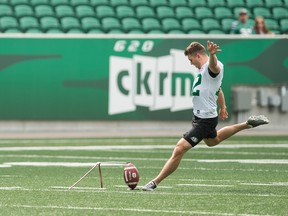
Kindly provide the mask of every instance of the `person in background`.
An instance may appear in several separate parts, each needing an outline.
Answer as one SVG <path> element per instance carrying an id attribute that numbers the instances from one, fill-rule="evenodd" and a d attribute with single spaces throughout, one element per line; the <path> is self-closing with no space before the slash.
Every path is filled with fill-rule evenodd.
<path id="1" fill-rule="evenodd" d="M 238 20 L 233 22 L 231 28 L 231 34 L 236 34 L 249 35 L 253 33 L 253 25 L 248 22 L 248 17 L 247 10 L 244 8 L 243 8 L 239 10 L 238 19 Z"/>
<path id="2" fill-rule="evenodd" d="M 255 19 L 254 27 L 253 32 L 253 34 L 273 34 L 266 26 L 264 18 L 261 16 L 257 16 Z"/>

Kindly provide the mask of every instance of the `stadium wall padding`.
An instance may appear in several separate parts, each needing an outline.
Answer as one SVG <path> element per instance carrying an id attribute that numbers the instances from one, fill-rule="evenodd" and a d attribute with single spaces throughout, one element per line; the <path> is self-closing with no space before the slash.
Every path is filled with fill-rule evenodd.
<path id="1" fill-rule="evenodd" d="M 191 90 L 196 72 L 182 52 L 193 40 L 204 44 L 208 43 L 206 37 L 151 37 L 147 36 L 138 37 L 125 36 L 117 37 L 56 37 L 52 38 L 44 37 L 0 37 L 0 120 L 189 120 L 191 116 Z M 224 78 L 222 86 L 225 94 L 228 110 L 231 110 L 230 98 L 232 94 L 231 90 L 233 85 L 240 84 L 255 85 L 288 84 L 288 42 L 287 37 L 263 38 L 238 38 L 218 37 L 209 39 L 221 46 L 222 52 L 218 54 L 218 58 L 225 66 Z"/>

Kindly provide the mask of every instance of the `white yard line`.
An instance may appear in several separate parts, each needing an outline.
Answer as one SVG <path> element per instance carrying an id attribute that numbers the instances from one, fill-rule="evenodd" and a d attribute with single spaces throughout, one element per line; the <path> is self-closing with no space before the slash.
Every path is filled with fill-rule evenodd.
<path id="1" fill-rule="evenodd" d="M 34 147 L 36 146 L 28 147 L 0 147 L 0 151 L 37 151 L 42 150 L 40 151 L 46 150 L 50 151 L 69 150 L 83 150 L 87 151 L 96 150 L 114 150 L 129 149 L 127 150 L 135 149 L 139 150 L 140 149 L 172 149 L 176 146 L 174 145 L 117 145 L 113 146 L 109 145 L 104 145 L 106 146 L 40 146 Z M 223 149 L 223 148 L 227 149 L 227 148 L 231 149 L 244 148 L 288 148 L 288 144 L 225 144 L 214 147 L 216 148 Z M 203 145 L 200 145 L 196 147 L 199 148 L 209 148 Z"/>
<path id="2" fill-rule="evenodd" d="M 227 194 L 223 193 L 186 193 L 165 192 L 158 190 L 151 192 L 143 192 L 140 190 L 128 190 L 124 191 L 106 190 L 86 190 L 88 189 L 67 190 L 68 186 L 50 186 L 55 188 L 41 189 L 26 188 L 18 187 L 8 187 L 0 188 L 0 190 L 5 190 L 26 191 L 30 191 L 51 192 L 57 192 L 61 193 L 65 192 L 65 193 L 69 192 L 74 193 L 104 193 L 102 192 L 115 194 L 115 193 L 120 194 L 124 194 L 139 193 L 142 197 L 143 195 L 154 196 L 161 195 L 168 196 L 166 195 L 181 196 L 186 196 L 190 197 L 197 196 L 209 196 L 213 195 L 218 196 L 228 196 L 226 197 L 234 196 L 255 197 L 288 197 L 288 193 L 287 195 L 269 194 L 252 194 L 247 193 L 243 194 L 239 193 L 230 194 L 232 193 Z M 162 188 L 165 189 L 165 187 Z M 141 187 L 143 186 L 138 186 Z"/>
<path id="3" fill-rule="evenodd" d="M 288 160 L 284 159 L 217 159 L 215 160 L 197 160 L 197 162 L 204 163 L 233 163 L 250 164 L 288 164 Z"/>
<path id="4" fill-rule="evenodd" d="M 177 184 L 177 186 L 183 186 L 187 187 L 185 186 L 192 187 L 234 187 L 234 185 L 213 185 L 209 184 L 211 185 L 207 184 Z"/>
<path id="5" fill-rule="evenodd" d="M 113 208 L 95 207 L 91 207 L 71 206 L 43 206 L 23 205 L 6 205 L 6 207 L 24 208 L 45 209 L 68 209 L 77 210 L 102 211 L 129 212 L 153 213 L 155 213 L 166 214 L 164 213 L 170 214 L 172 213 L 180 215 L 181 214 L 196 215 L 194 214 L 203 215 L 213 215 L 228 216 L 232 216 L 236 214 L 232 213 L 221 213 L 215 212 L 195 211 L 187 211 L 160 209 L 151 209 L 131 208 Z M 243 216 L 264 216 L 264 215 L 248 214 L 238 214 L 236 215 Z M 265 216 L 269 216 L 267 215 L 265 215 Z"/>

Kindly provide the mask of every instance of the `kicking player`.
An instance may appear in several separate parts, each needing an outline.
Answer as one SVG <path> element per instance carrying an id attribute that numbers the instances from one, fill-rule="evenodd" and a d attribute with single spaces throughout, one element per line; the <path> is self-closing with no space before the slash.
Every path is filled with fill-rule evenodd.
<path id="1" fill-rule="evenodd" d="M 184 54 L 187 56 L 190 63 L 199 69 L 199 73 L 194 82 L 192 91 L 193 99 L 193 110 L 194 116 L 192 122 L 192 128 L 187 132 L 183 136 L 178 142 L 171 156 L 162 169 L 158 176 L 141 188 L 145 191 L 151 191 L 155 189 L 159 183 L 171 174 L 176 170 L 184 154 L 190 149 L 198 144 L 202 140 L 210 147 L 214 146 L 238 132 L 242 130 L 252 128 L 264 124 L 268 124 L 269 120 L 263 115 L 256 116 L 252 116 L 245 122 L 225 127 L 216 132 L 216 127 L 218 123 L 217 100 L 220 107 L 219 118 L 224 119 L 228 117 L 226 109 L 224 96 L 221 87 L 224 70 L 223 64 L 217 59 L 216 54 L 217 52 L 221 52 L 218 45 L 209 41 L 207 43 L 208 57 L 205 47 L 201 44 L 197 42 L 192 42 L 185 50 Z"/>

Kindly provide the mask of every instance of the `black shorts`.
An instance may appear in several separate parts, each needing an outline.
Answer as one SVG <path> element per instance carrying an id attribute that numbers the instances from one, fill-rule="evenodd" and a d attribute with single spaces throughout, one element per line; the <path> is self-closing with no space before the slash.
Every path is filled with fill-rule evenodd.
<path id="1" fill-rule="evenodd" d="M 218 117 L 213 118 L 209 118 L 205 119 L 194 116 L 193 120 L 192 121 L 192 127 L 189 131 L 184 134 L 183 133 L 183 138 L 192 145 L 192 147 L 196 146 L 197 144 L 205 138 L 214 138 L 217 136 L 217 132 L 216 127 L 218 123 Z"/>

